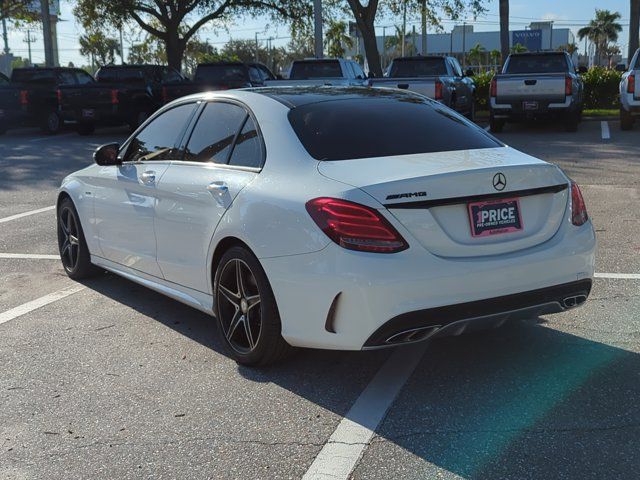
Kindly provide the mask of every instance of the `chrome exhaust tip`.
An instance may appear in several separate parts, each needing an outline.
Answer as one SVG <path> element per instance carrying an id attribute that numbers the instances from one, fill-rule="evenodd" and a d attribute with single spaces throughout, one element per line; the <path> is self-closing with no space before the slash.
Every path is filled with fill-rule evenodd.
<path id="1" fill-rule="evenodd" d="M 420 327 L 399 332 L 387 338 L 384 343 L 388 345 L 417 342 L 423 340 L 424 340 L 441 328 L 440 324 L 435 326 Z"/>
<path id="2" fill-rule="evenodd" d="M 587 296 L 583 294 L 579 294 L 581 295 L 576 295 L 564 298 L 563 301 L 563 306 L 568 309 L 574 308 L 581 305 L 582 304 L 587 300 Z"/>

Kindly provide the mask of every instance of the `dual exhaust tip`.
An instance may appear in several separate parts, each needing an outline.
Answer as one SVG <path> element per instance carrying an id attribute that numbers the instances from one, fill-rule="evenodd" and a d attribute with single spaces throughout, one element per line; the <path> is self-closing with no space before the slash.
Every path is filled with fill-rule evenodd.
<path id="1" fill-rule="evenodd" d="M 575 307 L 579 306 L 584 303 L 587 299 L 587 295 L 581 294 L 580 295 L 576 295 L 564 298 L 562 302 L 563 306 L 567 309 L 575 308 Z"/>
<path id="2" fill-rule="evenodd" d="M 393 335 L 385 340 L 385 345 L 392 345 L 417 342 L 424 340 L 429 337 L 442 327 L 439 325 L 434 325 L 436 326 L 421 327 L 403 331 Z"/>

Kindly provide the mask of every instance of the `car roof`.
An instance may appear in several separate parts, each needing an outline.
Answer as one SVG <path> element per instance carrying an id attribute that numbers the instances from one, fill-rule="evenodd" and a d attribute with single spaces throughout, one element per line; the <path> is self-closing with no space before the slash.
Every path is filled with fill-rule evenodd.
<path id="1" fill-rule="evenodd" d="M 395 61 L 416 61 L 428 59 L 428 60 L 437 59 L 443 59 L 449 57 L 446 55 L 415 55 L 417 56 L 412 56 L 398 57 L 392 60 Z"/>

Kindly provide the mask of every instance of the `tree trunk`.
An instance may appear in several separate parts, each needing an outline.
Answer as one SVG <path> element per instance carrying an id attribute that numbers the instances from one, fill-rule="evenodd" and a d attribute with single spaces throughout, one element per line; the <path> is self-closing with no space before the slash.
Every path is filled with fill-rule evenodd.
<path id="1" fill-rule="evenodd" d="M 502 60 L 503 65 L 506 59 L 510 52 L 509 25 L 509 0 L 499 0 L 500 33 L 500 40 Z"/>
<path id="2" fill-rule="evenodd" d="M 639 46 L 640 16 L 640 0 L 630 0 L 630 16 L 629 35 L 628 58 L 628 63 L 630 63 L 632 58 Z"/>
<path id="3" fill-rule="evenodd" d="M 362 5 L 359 0 L 347 0 L 350 7 L 355 18 L 357 26 L 362 35 L 365 49 L 365 53 L 369 69 L 376 77 L 382 77 L 382 68 L 375 33 L 374 22 L 378 5 L 378 0 L 369 0 L 367 7 Z"/>
<path id="4" fill-rule="evenodd" d="M 167 26 L 167 35 L 166 46 L 168 66 L 177 70 L 178 71 L 182 71 L 182 63 L 186 46 L 186 42 L 180 38 L 177 25 L 175 26 Z"/>

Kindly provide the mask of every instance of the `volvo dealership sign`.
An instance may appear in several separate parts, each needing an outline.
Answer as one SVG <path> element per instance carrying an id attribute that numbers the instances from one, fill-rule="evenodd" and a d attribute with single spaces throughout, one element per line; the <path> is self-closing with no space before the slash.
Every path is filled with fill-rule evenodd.
<path id="1" fill-rule="evenodd" d="M 532 51 L 537 51 L 542 49 L 542 30 L 538 29 L 534 29 L 530 30 L 512 31 L 512 45 L 520 44 L 527 48 L 527 50 Z"/>

